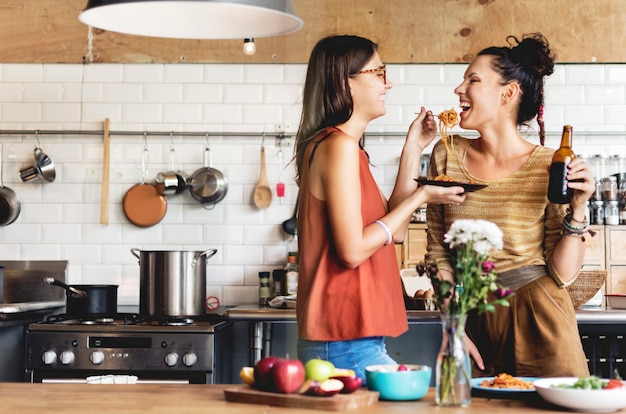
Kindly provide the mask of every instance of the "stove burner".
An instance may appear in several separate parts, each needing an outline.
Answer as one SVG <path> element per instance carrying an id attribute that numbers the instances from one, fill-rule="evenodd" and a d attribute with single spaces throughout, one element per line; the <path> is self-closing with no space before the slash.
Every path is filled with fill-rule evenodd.
<path id="1" fill-rule="evenodd" d="M 193 323 L 194 323 L 194 319 L 190 318 L 179 318 L 176 317 L 172 318 L 162 318 L 158 320 L 158 324 L 164 326 L 180 326 L 189 325 Z"/>
<path id="2" fill-rule="evenodd" d="M 115 318 L 96 318 L 98 319 L 93 319 L 79 320 L 79 323 L 85 325 L 97 325 L 108 324 L 112 324 L 115 322 Z"/>

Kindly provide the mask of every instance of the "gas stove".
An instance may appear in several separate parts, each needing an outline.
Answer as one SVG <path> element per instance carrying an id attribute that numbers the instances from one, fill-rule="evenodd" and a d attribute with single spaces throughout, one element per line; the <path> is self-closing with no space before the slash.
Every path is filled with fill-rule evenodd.
<path id="1" fill-rule="evenodd" d="M 214 313 L 196 316 L 184 317 L 148 317 L 135 313 L 119 313 L 114 315 L 71 315 L 67 314 L 51 315 L 44 321 L 35 324 L 30 327 L 34 330 L 44 330 L 49 331 L 64 330 L 77 331 L 86 330 L 85 326 L 96 326 L 99 331 L 166 331 L 170 330 L 178 332 L 200 332 L 211 331 L 218 325 L 226 321 L 225 315 Z"/>
<path id="2" fill-rule="evenodd" d="M 26 379 L 31 382 L 84 382 L 88 376 L 108 374 L 137 376 L 143 382 L 230 383 L 230 351 L 232 343 L 232 328 L 223 314 L 209 314 L 191 317 L 159 318 L 155 319 L 132 313 L 122 313 L 113 315 L 82 316 L 64 315 L 51 315 L 47 320 L 29 325 L 26 335 Z"/>

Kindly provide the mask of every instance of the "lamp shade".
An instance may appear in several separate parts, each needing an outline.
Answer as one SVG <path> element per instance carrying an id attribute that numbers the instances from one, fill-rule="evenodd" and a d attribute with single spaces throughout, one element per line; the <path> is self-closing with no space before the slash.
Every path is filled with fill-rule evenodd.
<path id="1" fill-rule="evenodd" d="M 187 39 L 237 39 L 266 37 L 286 34 L 300 29 L 304 23 L 295 13 L 295 8 L 292 0 L 88 0 L 86 7 L 79 15 L 79 20 L 90 26 L 104 30 L 136 35 L 155 37 Z"/>

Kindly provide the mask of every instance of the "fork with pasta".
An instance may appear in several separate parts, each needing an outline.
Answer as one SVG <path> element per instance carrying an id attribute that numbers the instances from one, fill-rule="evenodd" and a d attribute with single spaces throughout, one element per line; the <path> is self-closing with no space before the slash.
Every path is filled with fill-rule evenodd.
<path id="1" fill-rule="evenodd" d="M 441 138 L 447 153 L 452 158 L 454 158 L 454 145 L 451 133 L 452 128 L 458 124 L 459 120 L 458 113 L 452 108 L 449 110 L 445 110 L 436 116 L 438 119 L 438 126 Z"/>

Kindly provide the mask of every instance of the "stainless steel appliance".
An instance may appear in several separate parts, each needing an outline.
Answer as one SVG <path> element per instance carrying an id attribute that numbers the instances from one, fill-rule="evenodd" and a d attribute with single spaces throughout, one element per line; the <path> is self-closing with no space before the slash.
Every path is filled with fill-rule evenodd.
<path id="1" fill-rule="evenodd" d="M 151 382 L 208 384 L 213 383 L 232 383 L 232 326 L 222 314 L 205 314 L 192 319 L 186 318 L 154 319 L 131 313 L 97 319 L 79 318 L 68 315 L 52 315 L 45 321 L 29 325 L 26 335 L 25 357 L 26 358 L 26 382 L 85 382 L 87 377 L 102 375 L 133 375 L 138 377 L 137 382 Z"/>

